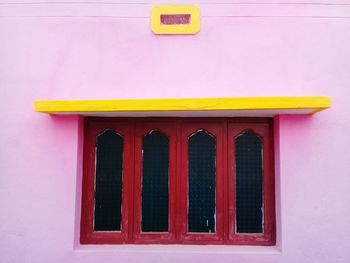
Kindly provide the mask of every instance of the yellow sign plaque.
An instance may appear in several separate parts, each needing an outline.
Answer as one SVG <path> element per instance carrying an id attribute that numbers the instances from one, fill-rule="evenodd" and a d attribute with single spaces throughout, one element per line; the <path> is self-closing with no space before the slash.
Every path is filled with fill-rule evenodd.
<path id="1" fill-rule="evenodd" d="M 154 34 L 197 34 L 200 30 L 200 11 L 197 5 L 156 5 L 152 8 L 151 17 L 151 27 Z"/>

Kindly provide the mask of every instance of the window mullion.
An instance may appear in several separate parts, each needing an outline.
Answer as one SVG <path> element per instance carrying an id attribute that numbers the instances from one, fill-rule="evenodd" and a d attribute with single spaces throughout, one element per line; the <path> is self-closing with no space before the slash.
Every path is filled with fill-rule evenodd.
<path id="1" fill-rule="evenodd" d="M 173 196 L 175 199 L 175 211 L 174 215 L 172 215 L 175 221 L 175 239 L 177 243 L 181 243 L 181 225 L 182 221 L 181 208 L 181 201 L 183 197 L 183 192 L 181 188 L 182 162 L 181 163 L 182 158 L 181 141 L 181 130 L 182 122 L 179 118 L 176 121 L 176 160 L 175 179 L 174 181 L 176 184 L 174 188 Z"/>
<path id="2" fill-rule="evenodd" d="M 128 198 L 129 214 L 128 235 L 129 233 L 128 239 L 128 243 L 133 243 L 134 241 L 134 217 L 135 219 L 134 211 L 135 182 L 135 165 L 134 167 L 135 161 L 135 142 L 136 126 L 135 121 L 131 120 L 130 122 L 129 120 L 130 141 L 130 157 L 128 161 L 127 162 L 129 163 L 130 167 L 130 185 L 128 193 Z"/>
<path id="3" fill-rule="evenodd" d="M 222 155 L 223 161 L 223 213 L 223 239 L 225 243 L 228 239 L 229 229 L 229 223 L 228 212 L 229 208 L 228 201 L 229 197 L 228 195 L 229 191 L 228 182 L 229 182 L 228 177 L 228 153 L 230 149 L 229 150 L 228 137 L 228 125 L 227 120 L 224 120 L 222 126 L 223 124 L 223 157 Z"/>

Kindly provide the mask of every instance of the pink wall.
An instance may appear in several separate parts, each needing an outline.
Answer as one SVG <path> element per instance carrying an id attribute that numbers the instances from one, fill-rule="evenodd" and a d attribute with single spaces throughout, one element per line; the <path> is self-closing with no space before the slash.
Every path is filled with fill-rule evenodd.
<path id="1" fill-rule="evenodd" d="M 350 161 L 350 117 L 349 99 L 350 95 L 350 10 L 346 0 L 333 1 L 331 5 L 324 1 L 308 1 L 314 4 L 295 4 L 290 0 L 283 4 L 244 4 L 219 4 L 209 0 L 201 5 L 203 12 L 201 32 L 195 36 L 155 36 L 150 32 L 148 15 L 150 4 L 111 4 L 105 3 L 83 4 L 26 4 L 0 3 L 0 92 L 2 117 L 0 121 L 1 155 L 0 162 L 0 262 L 176 262 L 350 262 Z M 281 116 L 276 119 L 276 180 L 278 228 L 277 247 L 192 246 L 79 246 L 78 241 L 79 236 L 81 171 L 81 119 L 75 116 L 58 117 L 35 113 L 33 109 L 33 100 L 40 99 L 126 98 L 273 96 L 330 95 L 334 104 L 331 109 L 312 116 Z"/>

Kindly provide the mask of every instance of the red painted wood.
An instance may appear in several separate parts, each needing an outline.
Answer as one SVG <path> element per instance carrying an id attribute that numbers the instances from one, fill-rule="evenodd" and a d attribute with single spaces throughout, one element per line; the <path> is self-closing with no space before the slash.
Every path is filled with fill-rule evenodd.
<path id="1" fill-rule="evenodd" d="M 133 131 L 128 122 L 123 122 L 95 121 L 92 119 L 86 119 L 85 124 L 84 149 L 84 160 L 83 173 L 84 171 L 82 198 L 81 240 L 81 244 L 87 244 L 89 243 L 100 244 L 124 243 L 128 242 L 129 235 L 128 231 L 129 213 L 129 209 L 128 205 L 130 204 L 128 190 L 130 187 L 130 178 L 132 178 L 130 161 L 132 157 L 131 141 L 133 137 Z M 93 228 L 94 194 L 95 176 L 95 153 L 96 137 L 107 129 L 112 129 L 117 133 L 123 137 L 124 152 L 123 165 L 122 192 L 122 214 L 121 231 L 94 231 Z"/>
<path id="2" fill-rule="evenodd" d="M 229 230 L 229 239 L 227 243 L 245 245 L 271 245 L 275 244 L 275 212 L 274 207 L 275 205 L 274 183 L 273 154 L 273 146 L 272 127 L 272 123 L 267 122 L 265 123 L 237 123 L 229 122 L 228 127 L 228 192 L 229 208 L 228 212 Z M 245 131 L 251 130 L 261 138 L 263 145 L 263 202 L 264 218 L 263 233 L 251 234 L 236 233 L 235 216 L 235 138 Z"/>
<path id="3" fill-rule="evenodd" d="M 175 243 L 175 228 L 176 208 L 175 204 L 176 178 L 176 152 L 177 138 L 176 129 L 173 122 L 155 122 L 141 121 L 136 123 L 135 144 L 135 158 L 134 195 L 134 239 L 134 243 Z M 143 233 L 141 230 L 141 214 L 142 178 L 142 141 L 143 137 L 153 130 L 157 130 L 166 135 L 169 140 L 169 215 L 168 232 L 164 233 L 156 233 L 158 232 L 150 233 Z"/>
<path id="4" fill-rule="evenodd" d="M 175 220 L 175 238 L 178 244 L 179 243 L 180 243 L 181 236 L 180 235 L 181 226 L 182 222 L 181 213 L 181 202 L 180 202 L 182 197 L 181 180 L 181 123 L 182 123 L 180 119 L 179 118 L 176 122 L 176 133 L 177 137 L 176 152 L 176 161 L 177 159 L 176 166 L 176 189 L 175 193 L 176 207 L 175 213 L 176 211 Z"/>
<path id="5" fill-rule="evenodd" d="M 223 121 L 223 129 L 224 133 L 223 140 L 223 175 L 224 173 L 223 180 L 223 196 L 224 194 L 223 203 L 223 238 L 225 243 L 226 243 L 228 239 L 229 224 L 228 215 L 229 217 L 228 210 L 229 209 L 228 202 L 228 175 L 227 177 L 228 171 L 228 142 L 227 133 L 228 129 L 227 120 Z"/>
<path id="6" fill-rule="evenodd" d="M 81 244 L 120 244 L 124 243 L 151 244 L 226 244 L 249 245 L 274 245 L 276 241 L 274 167 L 273 124 L 271 118 L 85 118 L 84 142 L 83 183 L 82 201 L 81 238 Z M 235 216 L 234 155 L 234 138 L 247 129 L 252 130 L 262 138 L 263 144 L 263 170 L 264 234 L 235 234 Z M 204 129 L 216 137 L 217 151 L 216 163 L 217 167 L 216 190 L 216 233 L 187 233 L 187 214 L 188 182 L 187 175 L 188 137 L 199 129 Z M 118 232 L 93 231 L 94 186 L 95 174 L 95 150 L 96 136 L 108 128 L 113 129 L 123 137 L 124 141 L 122 210 L 122 229 Z M 142 144 L 142 136 L 153 129 L 158 129 L 169 137 L 170 154 L 169 165 L 169 233 L 141 233 L 140 228 L 142 160 L 141 150 Z"/>
<path id="7" fill-rule="evenodd" d="M 181 183 L 181 188 L 179 193 L 180 209 L 179 215 L 181 219 L 180 234 L 181 243 L 191 244 L 206 243 L 223 243 L 223 207 L 224 203 L 223 196 L 223 138 L 224 126 L 222 122 L 203 122 L 183 121 L 181 128 Z M 192 233 L 188 232 L 188 154 L 188 140 L 191 135 L 202 129 L 206 131 L 215 137 L 216 141 L 216 229 L 216 233 Z"/>

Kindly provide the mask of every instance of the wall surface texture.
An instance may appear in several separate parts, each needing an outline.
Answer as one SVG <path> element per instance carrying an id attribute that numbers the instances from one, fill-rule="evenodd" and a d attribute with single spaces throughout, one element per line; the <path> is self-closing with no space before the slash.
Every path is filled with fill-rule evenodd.
<path id="1" fill-rule="evenodd" d="M 202 13 L 202 31 L 194 36 L 156 36 L 151 33 L 149 17 L 152 1 L 123 1 L 119 0 L 83 2 L 51 1 L 32 2 L 28 1 L 1 0 L 0 5 L 0 123 L 0 262 L 49 262 L 53 263 L 70 262 L 98 263 L 117 262 L 194 262 L 240 262 L 244 263 L 285 262 L 350 262 L 350 116 L 350 2 L 346 0 L 307 0 L 305 4 L 296 0 L 266 1 L 254 0 L 230 1 L 198 0 Z M 207 246 L 148 246 L 144 245 L 108 246 L 79 246 L 79 234 L 81 183 L 82 118 L 75 116 L 52 116 L 33 112 L 33 102 L 37 99 L 102 99 L 270 96 L 304 96 L 327 95 L 332 97 L 332 108 L 312 116 L 293 116 L 283 115 L 276 117 L 276 181 L 277 247 Z"/>

